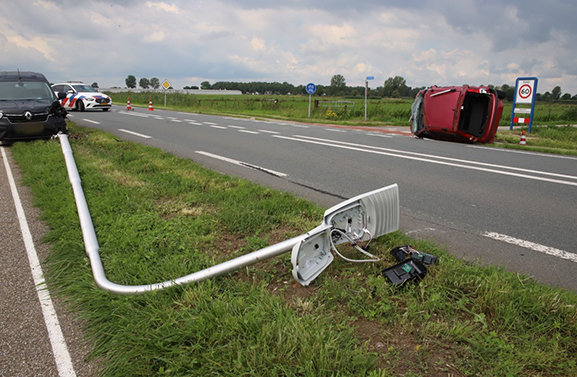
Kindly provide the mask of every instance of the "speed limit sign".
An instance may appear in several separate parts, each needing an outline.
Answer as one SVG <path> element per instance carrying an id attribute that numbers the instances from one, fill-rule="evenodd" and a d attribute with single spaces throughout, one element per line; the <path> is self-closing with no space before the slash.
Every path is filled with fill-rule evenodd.
<path id="1" fill-rule="evenodd" d="M 518 82 L 517 86 L 516 99 L 515 104 L 530 104 L 533 102 L 535 85 L 535 80 L 522 80 Z"/>

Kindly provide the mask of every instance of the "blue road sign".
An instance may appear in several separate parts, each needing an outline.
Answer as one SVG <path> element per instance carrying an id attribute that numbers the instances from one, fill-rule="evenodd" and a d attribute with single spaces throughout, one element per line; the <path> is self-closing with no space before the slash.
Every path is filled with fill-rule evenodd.
<path id="1" fill-rule="evenodd" d="M 312 94 L 314 94 L 316 91 L 316 85 L 312 83 L 308 83 L 310 84 L 307 84 L 306 89 L 307 93 Z"/>
<path id="2" fill-rule="evenodd" d="M 366 80 L 374 80 L 374 76 L 368 76 L 367 75 Z"/>

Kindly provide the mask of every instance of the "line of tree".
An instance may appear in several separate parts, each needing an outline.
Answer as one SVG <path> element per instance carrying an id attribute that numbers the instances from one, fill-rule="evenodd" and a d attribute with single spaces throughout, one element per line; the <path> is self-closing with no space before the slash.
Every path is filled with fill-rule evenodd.
<path id="1" fill-rule="evenodd" d="M 160 87 L 160 81 L 158 78 L 154 77 L 149 80 L 148 78 L 141 78 L 138 83 L 139 86 L 143 89 L 159 89 Z M 126 79 L 125 78 L 125 83 L 127 88 L 135 89 L 137 86 L 137 78 L 133 75 L 128 75 Z"/>
<path id="2" fill-rule="evenodd" d="M 221 81 L 211 84 L 207 81 L 202 81 L 200 85 L 200 89 L 227 90 L 237 90 L 245 94 L 271 94 L 276 95 L 307 94 L 305 85 L 294 85 L 287 82 L 239 82 Z M 369 90 L 368 95 L 372 98 L 414 98 L 419 91 L 426 87 L 409 87 L 402 75 L 386 78 L 382 86 Z M 365 86 L 347 86 L 344 75 L 336 74 L 331 77 L 330 85 L 317 85 L 314 95 L 319 96 L 363 97 L 365 93 Z M 551 92 L 537 93 L 535 98 L 539 101 L 549 101 L 570 100 L 577 101 L 577 95 L 572 95 L 568 93 L 563 94 L 560 86 L 556 86 Z M 513 101 L 516 87 L 505 84 L 500 86 L 488 85 L 489 87 L 505 92 L 507 100 Z M 145 78 L 140 79 L 139 86 L 144 89 L 157 89 L 161 86 L 159 80 L 155 77 L 149 80 Z M 137 78 L 130 74 L 126 79 L 126 87 L 131 88 L 136 88 Z M 199 89 L 197 86 L 186 86 L 182 89 Z"/>

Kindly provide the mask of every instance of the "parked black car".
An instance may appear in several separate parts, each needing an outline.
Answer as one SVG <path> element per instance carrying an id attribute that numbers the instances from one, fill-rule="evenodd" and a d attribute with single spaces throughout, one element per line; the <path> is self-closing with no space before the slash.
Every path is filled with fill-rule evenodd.
<path id="1" fill-rule="evenodd" d="M 34 72 L 6 71 L 0 71 L 0 141 L 8 141 L 44 138 L 48 138 L 60 132 L 67 132 L 65 118 L 67 113 L 52 90 L 47 79 L 43 74 Z"/>

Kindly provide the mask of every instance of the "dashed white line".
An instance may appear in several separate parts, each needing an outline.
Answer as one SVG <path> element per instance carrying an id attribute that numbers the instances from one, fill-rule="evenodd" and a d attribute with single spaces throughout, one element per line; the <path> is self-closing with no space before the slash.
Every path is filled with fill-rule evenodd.
<path id="1" fill-rule="evenodd" d="M 507 235 L 501 234 L 494 232 L 486 232 L 482 234 L 485 237 L 504 242 L 528 249 L 574 262 L 577 262 L 577 254 L 558 249 L 524 240 L 512 237 Z"/>
<path id="2" fill-rule="evenodd" d="M 259 166 L 236 160 L 226 157 L 202 151 L 194 151 L 196 153 L 227 162 L 240 166 L 242 166 L 253 169 L 265 172 L 269 174 L 274 175 L 278 177 L 286 177 L 287 174 L 279 172 Z"/>
<path id="3" fill-rule="evenodd" d="M 119 129 L 119 131 L 127 133 L 144 138 L 148 139 L 152 137 L 147 135 L 146 135 L 131 131 L 123 129 Z"/>
<path id="4" fill-rule="evenodd" d="M 229 125 L 228 127 L 241 130 L 247 129 L 245 127 L 239 126 Z"/>
<path id="5" fill-rule="evenodd" d="M 48 333 L 57 369 L 60 377 L 76 377 L 69 351 L 49 292 L 46 286 L 40 262 L 35 247 L 23 207 L 21 202 L 4 147 L 0 146 L 2 156 L 7 173 L 9 183 L 14 201 L 23 239 L 28 257 L 34 283 L 37 292 Z"/>
<path id="6" fill-rule="evenodd" d="M 259 134 L 259 132 L 255 131 L 248 130 L 242 129 L 240 129 L 239 132 L 247 133 L 252 134 Z"/>
<path id="7" fill-rule="evenodd" d="M 228 129 L 227 127 L 221 126 L 214 124 L 216 125 L 212 125 L 209 127 L 213 128 L 220 129 Z"/>
<path id="8" fill-rule="evenodd" d="M 277 135 L 281 133 L 279 132 L 267 130 L 263 130 L 261 129 L 257 131 L 259 131 L 259 132 L 271 134 Z"/>
<path id="9" fill-rule="evenodd" d="M 89 119 L 83 119 L 84 121 L 95 124 L 100 124 L 100 122 L 91 120 Z"/>

